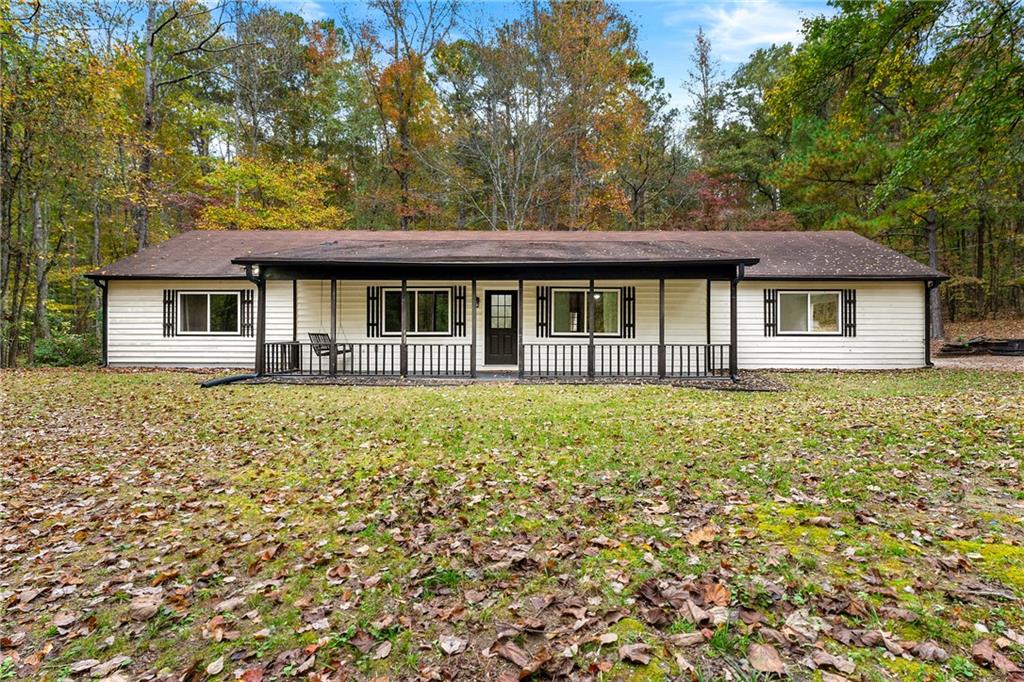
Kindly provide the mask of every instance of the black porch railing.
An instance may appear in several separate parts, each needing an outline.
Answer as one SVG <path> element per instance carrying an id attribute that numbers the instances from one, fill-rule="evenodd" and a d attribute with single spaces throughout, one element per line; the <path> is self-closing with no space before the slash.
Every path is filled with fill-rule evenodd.
<path id="1" fill-rule="evenodd" d="M 659 344 L 638 344 L 597 343 L 593 347 L 593 376 L 604 378 L 659 378 L 702 378 L 730 376 L 728 344 L 665 344 L 664 349 L 664 375 L 661 370 Z M 590 348 L 588 344 L 571 343 L 524 344 L 523 376 L 534 378 L 590 377 Z"/>
<path id="2" fill-rule="evenodd" d="M 336 374 L 346 376 L 400 376 L 402 372 L 402 345 L 398 343 L 338 343 L 336 354 Z M 265 374 L 326 376 L 331 375 L 330 348 L 320 344 L 289 342 L 269 342 L 264 345 L 264 370 Z M 406 370 L 408 376 L 438 377 L 459 376 L 470 376 L 471 369 L 469 344 L 433 344 L 407 344 L 406 349 Z"/>
<path id="3" fill-rule="evenodd" d="M 658 344 L 630 343 L 600 343 L 593 346 L 593 376 L 603 378 L 694 378 L 730 377 L 729 344 L 665 344 L 664 349 L 664 369 L 662 375 L 661 350 Z M 544 343 L 523 345 L 523 376 L 530 378 L 591 377 L 590 345 L 583 343 Z M 412 377 L 468 377 L 472 374 L 471 344 L 417 343 L 406 345 L 406 375 Z M 337 343 L 336 376 L 400 376 L 402 372 L 402 347 L 401 343 Z M 266 343 L 264 347 L 264 370 L 266 374 L 326 376 L 331 375 L 329 346 L 291 341 Z"/>

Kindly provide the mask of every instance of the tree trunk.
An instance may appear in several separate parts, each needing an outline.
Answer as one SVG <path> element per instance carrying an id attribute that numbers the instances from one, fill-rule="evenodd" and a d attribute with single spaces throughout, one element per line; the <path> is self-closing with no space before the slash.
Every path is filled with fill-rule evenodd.
<path id="1" fill-rule="evenodd" d="M 146 41 L 143 66 L 143 87 L 144 93 L 142 124 L 142 146 L 139 165 L 139 193 L 133 211 L 133 219 L 137 242 L 137 252 L 148 246 L 149 222 L 149 206 L 152 182 L 151 173 L 153 158 L 153 135 L 155 128 L 155 81 L 153 71 L 156 14 L 157 6 L 156 0 L 149 0 L 146 23 Z"/>
<path id="2" fill-rule="evenodd" d="M 937 236 L 938 224 L 936 212 L 930 208 L 926 215 L 925 226 L 927 237 L 929 264 L 933 269 L 938 269 L 938 240 Z M 932 320 L 931 339 L 943 339 L 945 335 L 941 300 L 938 287 L 930 288 L 930 297 L 929 304 L 931 308 L 931 316 Z"/>
<path id="3" fill-rule="evenodd" d="M 29 350 L 30 361 L 34 355 L 35 341 L 40 338 L 50 340 L 51 334 L 46 307 L 48 296 L 48 238 L 46 224 L 43 219 L 38 190 L 33 190 L 31 197 L 32 225 L 32 239 L 36 292 L 33 323 L 33 333 Z"/>

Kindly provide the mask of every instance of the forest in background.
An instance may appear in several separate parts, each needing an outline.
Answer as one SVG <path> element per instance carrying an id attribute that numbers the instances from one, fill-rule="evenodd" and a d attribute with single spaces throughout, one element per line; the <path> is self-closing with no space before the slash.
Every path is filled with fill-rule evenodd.
<path id="1" fill-rule="evenodd" d="M 756 50 L 735 73 L 724 73 L 705 34 L 692 36 L 689 107 L 676 109 L 637 41 L 637 27 L 612 2 L 560 0 L 524 2 L 517 18 L 499 23 L 473 20 L 455 0 L 373 0 L 365 17 L 313 22 L 256 1 L 0 1 L 0 364 L 86 362 L 96 357 L 100 294 L 83 273 L 190 229 L 732 230 L 737 229 L 854 230 L 953 275 L 932 301 L 950 320 L 1024 312 L 1024 7 L 1014 0 L 865 3 L 836 0 L 834 14 L 805 20 L 803 43 Z"/>

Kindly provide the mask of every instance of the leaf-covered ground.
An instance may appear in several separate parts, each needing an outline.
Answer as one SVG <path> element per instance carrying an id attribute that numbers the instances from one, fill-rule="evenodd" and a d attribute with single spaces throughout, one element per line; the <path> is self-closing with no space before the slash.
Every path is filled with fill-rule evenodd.
<path id="1" fill-rule="evenodd" d="M 160 372 L 25 371 L 1 374 L 0 550 L 0 678 L 221 679 L 511 679 L 566 676 L 576 679 L 864 679 L 1019 679 L 1024 662 L 1024 388 L 1021 374 L 939 371 L 884 374 L 786 374 L 789 392 L 752 394 L 645 386 L 536 386 L 390 387 L 231 386 L 201 391 L 195 374 Z"/>

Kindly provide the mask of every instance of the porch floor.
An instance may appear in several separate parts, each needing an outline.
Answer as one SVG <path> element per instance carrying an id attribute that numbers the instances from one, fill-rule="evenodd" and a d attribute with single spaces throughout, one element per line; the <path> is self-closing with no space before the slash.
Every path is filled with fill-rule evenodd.
<path id="1" fill-rule="evenodd" d="M 475 384 L 523 384 L 598 385 L 660 385 L 690 388 L 702 388 L 718 390 L 751 391 L 761 392 L 787 390 L 787 385 L 777 377 L 755 372 L 741 371 L 736 381 L 726 377 L 665 378 L 596 377 L 518 378 L 516 371 L 479 371 L 477 378 L 461 377 L 413 377 L 403 378 L 395 376 L 338 376 L 298 374 L 274 374 L 241 381 L 236 383 L 253 384 L 329 385 L 346 386 L 394 386 L 398 387 L 435 386 L 463 386 Z"/>

